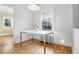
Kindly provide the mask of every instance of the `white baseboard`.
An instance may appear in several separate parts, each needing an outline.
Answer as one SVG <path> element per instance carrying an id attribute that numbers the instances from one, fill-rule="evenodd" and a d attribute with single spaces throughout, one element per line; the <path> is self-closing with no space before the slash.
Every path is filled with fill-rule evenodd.
<path id="1" fill-rule="evenodd" d="M 12 35 L 12 33 L 2 33 L 4 34 L 0 34 L 0 36 Z"/>

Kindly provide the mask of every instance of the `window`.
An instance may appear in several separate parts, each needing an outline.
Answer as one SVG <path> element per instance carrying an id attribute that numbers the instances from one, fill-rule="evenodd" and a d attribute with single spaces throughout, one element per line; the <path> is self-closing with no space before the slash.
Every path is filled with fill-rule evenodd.
<path id="1" fill-rule="evenodd" d="M 54 28 L 54 11 L 52 9 L 48 9 L 46 10 L 42 10 L 41 16 L 42 22 L 42 30 L 53 30 Z"/>

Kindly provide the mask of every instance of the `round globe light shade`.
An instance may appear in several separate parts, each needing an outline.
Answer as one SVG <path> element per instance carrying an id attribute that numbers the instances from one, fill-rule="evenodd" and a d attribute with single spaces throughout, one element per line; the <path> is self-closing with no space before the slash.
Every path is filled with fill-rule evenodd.
<path id="1" fill-rule="evenodd" d="M 41 9 L 40 8 L 38 5 L 32 4 L 33 5 L 28 5 L 28 8 L 33 11 L 37 11 Z"/>

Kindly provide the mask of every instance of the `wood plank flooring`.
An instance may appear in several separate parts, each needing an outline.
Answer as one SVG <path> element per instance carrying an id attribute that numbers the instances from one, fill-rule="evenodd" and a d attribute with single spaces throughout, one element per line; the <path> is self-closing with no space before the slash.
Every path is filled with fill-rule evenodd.
<path id="1" fill-rule="evenodd" d="M 12 35 L 9 35 L 5 36 L 0 36 L 0 53 L 2 54 L 3 53 L 7 53 L 11 51 L 9 50 L 13 50 L 14 46 L 12 42 L 13 40 L 13 36 Z"/>
<path id="2" fill-rule="evenodd" d="M 17 44 L 13 45 L 12 40 L 13 42 L 13 37 L 11 36 L 2 36 L 4 37 L 0 37 L 0 54 L 44 54 L 44 49 L 43 45 L 45 45 L 38 40 L 36 40 L 32 41 L 32 39 L 28 40 L 24 42 L 23 41 L 23 46 L 21 49 L 20 44 Z M 64 46 L 56 44 L 46 44 L 46 54 L 71 54 L 72 52 L 71 48 L 69 47 Z"/>

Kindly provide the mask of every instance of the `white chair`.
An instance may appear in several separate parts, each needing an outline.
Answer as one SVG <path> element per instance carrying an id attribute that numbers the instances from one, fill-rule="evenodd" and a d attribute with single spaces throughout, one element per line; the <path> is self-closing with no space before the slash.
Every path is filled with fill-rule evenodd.
<path id="1" fill-rule="evenodd" d="M 50 34 L 46 36 L 46 42 L 50 43 L 54 43 L 54 34 Z M 43 36 L 40 36 L 41 41 L 43 41 Z"/>
<path id="2" fill-rule="evenodd" d="M 50 43 L 54 43 L 54 35 L 53 34 L 49 34 L 47 37 L 47 42 Z"/>

